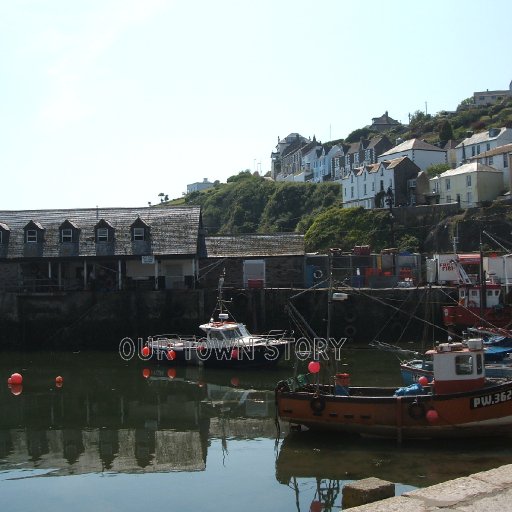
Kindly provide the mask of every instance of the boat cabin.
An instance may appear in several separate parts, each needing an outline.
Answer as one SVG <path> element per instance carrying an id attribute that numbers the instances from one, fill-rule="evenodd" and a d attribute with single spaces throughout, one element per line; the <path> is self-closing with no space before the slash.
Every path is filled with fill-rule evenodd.
<path id="1" fill-rule="evenodd" d="M 470 307 L 479 308 L 482 300 L 482 287 L 479 285 L 472 285 L 474 286 L 465 287 L 461 286 L 459 289 L 459 305 L 466 307 Z M 501 305 L 501 284 L 489 283 L 485 287 L 485 302 L 487 309 Z"/>
<path id="2" fill-rule="evenodd" d="M 210 342 L 217 347 L 225 345 L 232 345 L 233 341 L 241 340 L 245 337 L 251 337 L 244 324 L 240 324 L 235 322 L 222 322 L 211 322 L 201 325 L 200 328 L 207 333 L 207 342 Z"/>
<path id="3" fill-rule="evenodd" d="M 483 343 L 481 339 L 472 339 L 467 341 L 467 347 L 460 343 L 443 343 L 438 345 L 435 350 L 429 350 L 426 354 L 432 357 L 434 372 L 434 390 L 436 394 L 442 394 L 464 392 L 482 388 L 485 383 L 484 356 Z"/>

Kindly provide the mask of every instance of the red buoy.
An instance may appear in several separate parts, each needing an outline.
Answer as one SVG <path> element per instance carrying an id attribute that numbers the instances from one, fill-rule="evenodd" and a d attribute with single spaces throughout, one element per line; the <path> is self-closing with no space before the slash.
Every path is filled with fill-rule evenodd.
<path id="1" fill-rule="evenodd" d="M 240 385 L 240 381 L 238 377 L 232 377 L 230 381 L 232 386 L 237 387 Z"/>
<path id="2" fill-rule="evenodd" d="M 167 351 L 167 358 L 172 361 L 176 359 L 176 352 L 173 350 L 171 349 Z"/>
<path id="3" fill-rule="evenodd" d="M 57 376 L 55 379 L 56 384 L 62 384 L 63 382 L 63 377 L 61 376 Z"/>
<path id="4" fill-rule="evenodd" d="M 11 384 L 16 385 L 22 384 L 23 380 L 23 378 L 21 374 L 17 373 L 13 373 L 11 376 Z"/>
<path id="5" fill-rule="evenodd" d="M 148 357 L 150 354 L 150 348 L 148 346 L 144 346 L 141 351 L 141 353 L 144 357 Z"/>
<path id="6" fill-rule="evenodd" d="M 20 395 L 22 392 L 23 388 L 22 384 L 12 384 L 10 388 L 12 394 L 18 396 L 16 395 Z"/>
<path id="7" fill-rule="evenodd" d="M 308 364 L 308 368 L 309 372 L 314 374 L 319 372 L 320 370 L 320 363 L 317 361 L 312 361 Z"/>
<path id="8" fill-rule="evenodd" d="M 143 377 L 147 379 L 149 376 L 150 378 L 151 373 L 150 369 L 146 368 L 144 368 L 142 372 Z"/>
<path id="9" fill-rule="evenodd" d="M 167 375 L 169 379 L 173 379 L 175 378 L 177 373 L 175 368 L 169 368 L 167 372 Z"/>
<path id="10" fill-rule="evenodd" d="M 231 358 L 235 360 L 238 360 L 239 355 L 239 351 L 238 348 L 233 348 L 231 352 Z"/>
<path id="11" fill-rule="evenodd" d="M 431 424 L 437 423 L 438 419 L 439 421 L 439 416 L 438 412 L 434 409 L 431 409 L 427 411 L 426 416 L 427 421 Z"/>
<path id="12" fill-rule="evenodd" d="M 422 386 L 424 386 L 428 385 L 428 378 L 426 376 L 422 376 L 418 379 L 418 383 Z"/>

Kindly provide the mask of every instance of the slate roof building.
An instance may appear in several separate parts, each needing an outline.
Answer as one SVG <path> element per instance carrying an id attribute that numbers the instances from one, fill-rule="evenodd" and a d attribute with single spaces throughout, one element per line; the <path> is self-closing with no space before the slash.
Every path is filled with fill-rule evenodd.
<path id="1" fill-rule="evenodd" d="M 140 286 L 157 289 L 193 286 L 197 273 L 197 258 L 205 252 L 200 206 L 187 207 L 104 208 L 57 210 L 0 211 L 0 288 L 33 291 L 42 291 L 98 288 L 108 290 L 121 289 L 125 287 Z"/>

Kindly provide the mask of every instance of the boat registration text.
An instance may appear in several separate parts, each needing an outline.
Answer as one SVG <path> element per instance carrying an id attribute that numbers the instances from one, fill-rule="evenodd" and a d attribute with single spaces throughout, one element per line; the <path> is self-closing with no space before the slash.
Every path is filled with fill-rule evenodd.
<path id="1" fill-rule="evenodd" d="M 503 391 L 499 393 L 495 393 L 487 395 L 480 396 L 472 398 L 470 404 L 470 408 L 472 409 L 489 406 L 508 401 L 512 400 L 512 389 L 507 391 Z"/>

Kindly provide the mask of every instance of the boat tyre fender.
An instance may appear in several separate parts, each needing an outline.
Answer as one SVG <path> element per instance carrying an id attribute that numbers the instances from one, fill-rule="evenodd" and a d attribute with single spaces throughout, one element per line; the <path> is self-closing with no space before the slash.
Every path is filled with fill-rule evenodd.
<path id="1" fill-rule="evenodd" d="M 349 323 L 355 322 L 357 315 L 356 311 L 352 309 L 350 309 L 345 312 L 345 321 Z"/>
<path id="2" fill-rule="evenodd" d="M 325 408 L 326 404 L 324 398 L 320 396 L 316 396 L 311 399 L 310 404 L 311 409 L 315 412 L 318 413 L 322 412 Z"/>
<path id="3" fill-rule="evenodd" d="M 416 420 L 420 420 L 424 418 L 425 418 L 426 414 L 425 406 L 422 404 L 417 402 L 417 401 L 413 401 L 408 407 L 408 413 L 411 418 Z"/>

